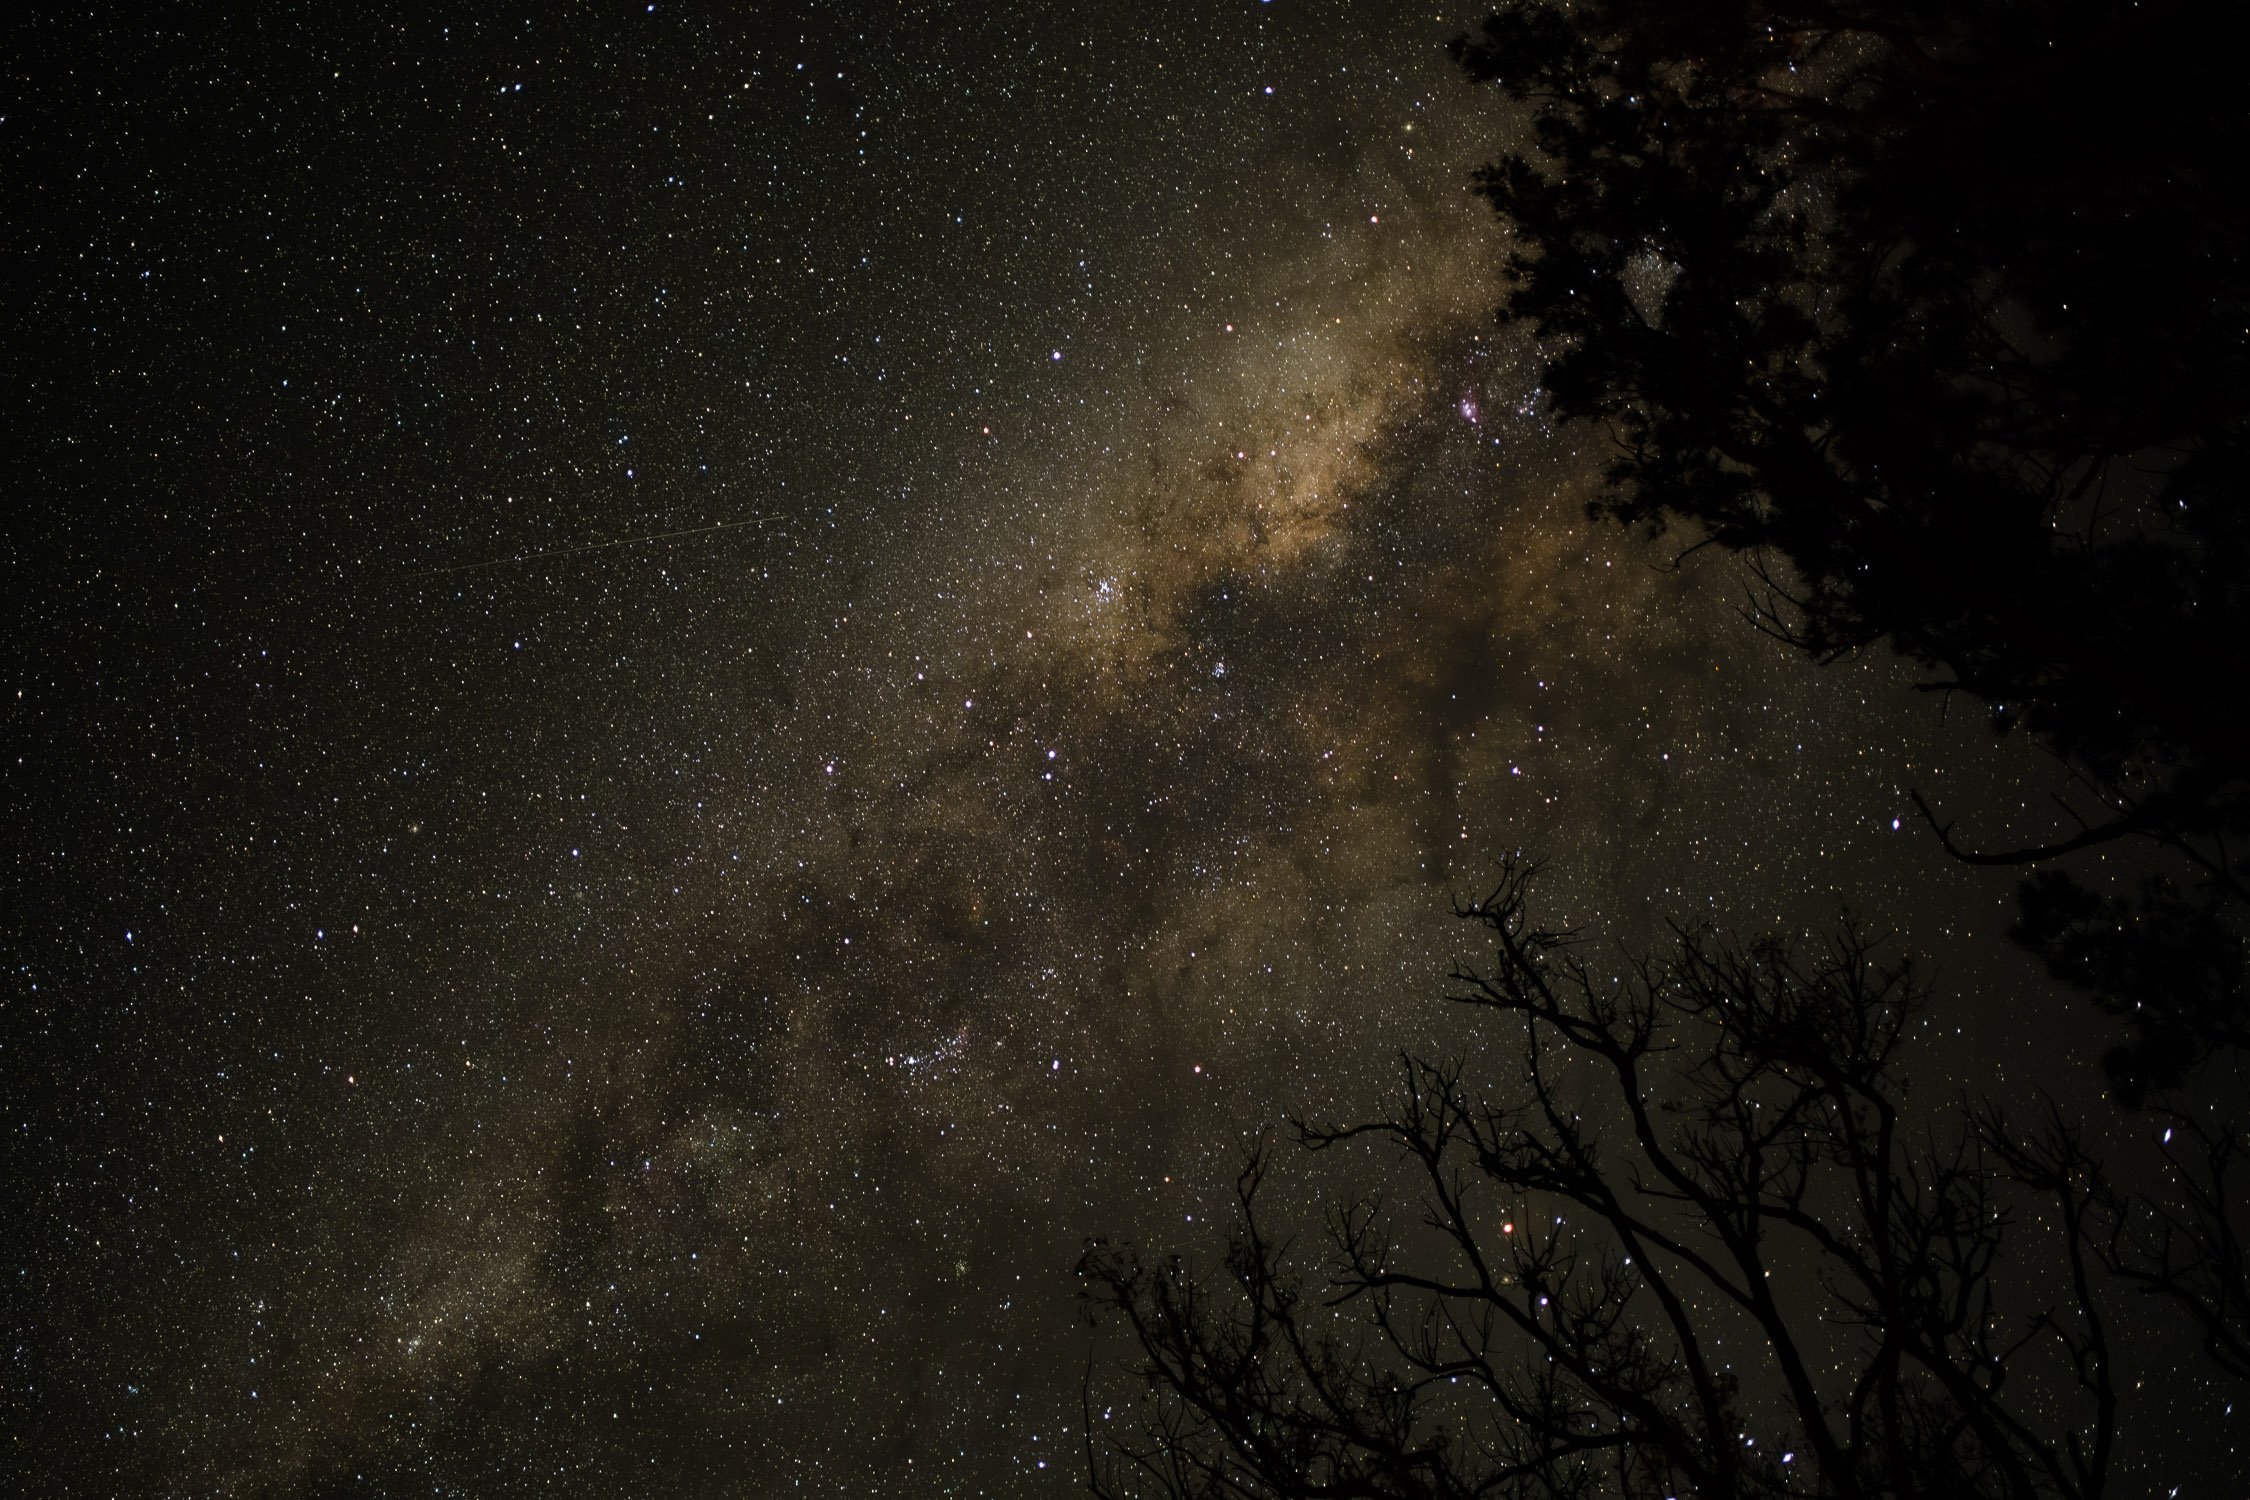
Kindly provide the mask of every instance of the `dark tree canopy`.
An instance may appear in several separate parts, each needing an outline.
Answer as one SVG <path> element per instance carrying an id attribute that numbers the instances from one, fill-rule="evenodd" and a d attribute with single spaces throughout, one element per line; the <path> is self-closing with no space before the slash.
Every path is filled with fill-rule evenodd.
<path id="1" fill-rule="evenodd" d="M 2055 755 L 2066 823 L 2021 848 L 1984 851 L 1923 805 L 1948 851 L 1978 863 L 2031 865 L 2015 935 L 2128 1029 L 2106 1061 L 2119 1096 L 2161 1134 L 2164 1180 L 2121 1192 L 2051 1105 L 2028 1133 L 1977 1101 L 1910 1114 L 1903 1072 L 1918 983 L 1849 926 L 1821 953 L 1684 932 L 1675 953 L 1607 974 L 1529 917 L 1523 865 L 1473 909 L 1495 956 L 1454 995 L 1512 1030 L 1521 1073 L 1497 1079 L 1409 1058 L 1396 1110 L 1370 1123 L 1297 1128 L 1312 1151 L 1390 1142 L 1415 1186 L 1407 1206 L 1368 1196 L 1333 1215 L 1327 1277 L 1308 1281 L 1259 1199 L 1269 1159 L 1252 1163 L 1223 1276 L 1103 1244 L 1084 1261 L 1090 1304 L 1131 1331 L 1143 1399 L 1089 1411 L 1095 1489 L 1113 1496 L 2099 1496 L 2114 1486 L 2120 1407 L 2135 1397 L 2112 1348 L 2119 1317 L 2176 1318 L 2220 1375 L 2250 1379 L 2250 1276 L 2240 1116 L 2174 1094 L 2217 1054 L 2250 1045 L 2250 888 L 2233 862 L 2250 822 L 2250 203 L 2224 187 L 2250 144 L 2238 75 L 2250 10 L 2203 0 L 1898 0 L 1884 6 L 1753 0 L 1521 0 L 1454 45 L 1461 65 L 1523 110 L 1526 142 L 1478 178 L 1514 234 L 1502 317 L 1534 343 L 1556 411 L 1599 427 L 1614 446 L 1596 513 L 1746 555 L 1760 624 L 1822 660 L 1881 643 Z M 2102 893 L 2050 862 L 2127 838 L 2170 851 L 2166 872 Z"/>
<path id="2" fill-rule="evenodd" d="M 1601 424 L 1616 445 L 1598 511 L 1655 530 L 1675 522 L 1753 560 L 1764 623 L 1822 658 L 1885 642 L 2058 755 L 2074 826 L 2034 847 L 1984 855 L 1941 833 L 1963 857 L 2021 864 L 2132 836 L 2167 845 L 2187 861 L 2194 890 L 2150 891 L 2141 903 L 2099 902 L 2060 877 L 2027 888 L 2022 937 L 2144 1034 L 2111 1058 L 2116 1081 L 2132 1096 L 2177 1083 L 2250 1015 L 2239 944 L 2204 943 L 2196 987 L 2183 999 L 2114 987 L 2127 957 L 2197 923 L 2238 932 L 2250 895 L 2231 858 L 2250 828 L 2250 527 L 2250 201 L 2222 186 L 2250 146 L 2238 74 L 2250 13 L 2232 4 L 2087 0 L 1837 5 L 1771 0 L 1535 0 L 1506 7 L 1455 48 L 1463 67 L 1528 110 L 1531 144 L 1484 169 L 1479 187 L 1516 231 L 1503 319 L 1535 333 L 1557 410 Z"/>
<path id="3" fill-rule="evenodd" d="M 1486 1015 L 1521 1071 L 1491 1079 L 1409 1058 L 1395 1112 L 1369 1123 L 1299 1129 L 1315 1152 L 1367 1141 L 1396 1148 L 1417 1201 L 1365 1198 L 1335 1212 L 1326 1282 L 1302 1281 L 1257 1202 L 1262 1160 L 1243 1178 L 1241 1224 L 1221 1278 L 1101 1245 L 1083 1263 L 1090 1301 L 1133 1333 L 1144 1398 L 1089 1413 L 1095 1490 L 1110 1497 L 2095 1496 L 2110 1484 L 2122 1392 L 2109 1333 L 2121 1284 L 2107 1278 L 2125 1208 L 2075 1134 L 2051 1114 L 2026 1135 L 1982 1105 L 1911 1115 L 1902 1065 L 1923 992 L 1912 971 L 1848 924 L 1819 952 L 1769 942 L 1739 949 L 1687 930 L 1670 956 L 1608 971 L 1528 915 L 1529 867 L 1513 865 L 1492 897 L 1465 912 L 1494 946 L 1489 970 L 1458 973 L 1456 1000 Z M 2153 1261 L 2144 1288 L 2196 1295 Z"/>

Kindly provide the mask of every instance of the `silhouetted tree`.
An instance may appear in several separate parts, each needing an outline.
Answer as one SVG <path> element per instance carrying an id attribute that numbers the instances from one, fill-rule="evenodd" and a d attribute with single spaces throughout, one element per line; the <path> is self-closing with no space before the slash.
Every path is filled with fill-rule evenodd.
<path id="1" fill-rule="evenodd" d="M 1088 1392 L 1089 1463 L 1102 1496 L 2099 1496 L 2110 1479 L 2120 1386 L 2105 1318 L 2103 1260 L 2120 1242 L 2125 1207 L 2073 1130 L 2052 1111 L 2027 1135 L 1983 1107 L 1919 1125 L 1904 1111 L 1901 1060 L 1924 993 L 1910 969 L 1849 923 L 1818 953 L 1770 942 L 1737 949 L 1689 929 L 1669 956 L 1608 974 L 1527 912 L 1529 865 L 1512 863 L 1492 896 L 1464 912 L 1494 944 L 1490 970 L 1458 972 L 1455 998 L 1502 1026 L 1522 1070 L 1491 1096 L 1461 1069 L 1407 1058 L 1397 1112 L 1373 1123 L 1299 1127 L 1314 1152 L 1363 1141 L 1396 1146 L 1419 1199 L 1406 1214 L 1372 1196 L 1333 1214 L 1333 1261 L 1324 1285 L 1300 1281 L 1260 1206 L 1263 1155 L 1240 1181 L 1241 1220 L 1221 1277 L 1207 1281 L 1182 1261 L 1097 1243 L 1080 1266 L 1091 1305 L 1132 1332 L 1143 1382 L 1122 1419 Z"/>
<path id="2" fill-rule="evenodd" d="M 1598 512 L 1655 530 L 1677 520 L 1754 560 L 1754 613 L 1775 633 L 1823 659 L 1881 641 L 1933 669 L 1930 686 L 1983 704 L 1998 727 L 2026 727 L 2062 761 L 2064 833 L 2032 847 L 1980 852 L 1924 807 L 1955 854 L 1987 863 L 2036 863 L 2123 838 L 2155 841 L 2186 860 L 2186 886 L 2150 886 L 2136 902 L 2098 900 L 2058 874 L 2026 888 L 2021 937 L 2139 1034 L 2109 1060 L 2125 1095 L 2168 1089 L 2250 1027 L 2250 990 L 2238 937 L 2250 895 L 2233 855 L 2250 833 L 2250 695 L 2238 689 L 2250 645 L 2250 199 L 2222 187 L 2250 141 L 2237 75 L 2250 9 L 2213 0 L 1892 0 L 1884 5 L 1783 0 L 1524 0 L 1454 44 L 1461 64 L 1527 110 L 1529 145 L 1484 169 L 1478 185 L 1515 232 L 1502 318 L 1533 333 L 1556 410 L 1604 425 L 1615 443 Z M 2196 984 L 2179 993 L 2132 980 L 2136 958 L 2193 929 Z"/>
<path id="3" fill-rule="evenodd" d="M 2203 1351 L 2215 1368 L 2237 1380 L 2250 1381 L 2250 1203 L 2245 1203 L 2240 1176 L 2244 1147 L 2239 1124 L 2198 1111 L 2167 1109 L 2160 1112 L 2166 1182 L 2159 1190 L 2128 1201 L 2112 1195 L 2104 1206 L 2117 1227 L 2102 1252 L 2106 1267 L 2144 1293 L 2183 1312 L 2202 1337 Z"/>

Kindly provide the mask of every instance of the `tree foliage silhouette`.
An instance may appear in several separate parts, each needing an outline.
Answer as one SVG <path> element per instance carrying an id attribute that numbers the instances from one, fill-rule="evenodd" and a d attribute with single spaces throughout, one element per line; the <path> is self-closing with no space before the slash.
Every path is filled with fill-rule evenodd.
<path id="1" fill-rule="evenodd" d="M 2238 5 L 2117 0 L 1902 0 L 1879 6 L 1788 0 L 1531 0 L 1506 6 L 1454 49 L 1462 66 L 1527 111 L 1529 144 L 1486 167 L 1478 186 L 1515 232 L 1502 318 L 1535 334 L 1556 411 L 1603 425 L 1616 445 L 1597 512 L 1655 531 L 1677 521 L 1754 560 L 1754 611 L 1769 629 L 1822 659 L 1882 641 L 1933 670 L 1930 686 L 1983 704 L 1999 728 L 2024 727 L 2061 760 L 2066 831 L 2028 847 L 1983 853 L 1924 807 L 1955 854 L 1990 863 L 2033 863 L 2128 837 L 2165 845 L 2185 860 L 2186 884 L 2106 902 L 2057 874 L 2025 888 L 2020 936 L 2137 1033 L 2109 1059 L 2114 1082 L 2133 1099 L 2175 1085 L 2250 1025 L 2241 943 L 2204 942 L 2197 985 L 2180 994 L 2127 977 L 2165 931 L 2240 932 L 2250 895 L 2232 853 L 2250 833 L 2250 696 L 2232 688 L 2250 654 L 2250 202 L 2221 186 L 2250 143 L 2236 72 L 2250 18 Z"/>
<path id="2" fill-rule="evenodd" d="M 2095 1496 L 2109 1484 L 2120 1394 L 2103 1297 L 2125 1207 L 2076 1133 L 2051 1112 L 2028 1134 L 1982 1106 L 1920 1125 L 1903 1107 L 1903 1057 L 1924 993 L 1912 970 L 1847 923 L 1824 951 L 1722 945 L 1710 933 L 1684 929 L 1672 954 L 1608 975 L 1527 911 L 1532 867 L 1519 862 L 1468 916 L 1494 944 L 1490 970 L 1457 972 L 1455 1000 L 1487 1014 L 1523 1061 L 1498 1104 L 1461 1068 L 1407 1058 L 1397 1110 L 1369 1124 L 1300 1126 L 1300 1143 L 1319 1153 L 1366 1141 L 1396 1146 L 1418 1201 L 1409 1213 L 1369 1196 L 1332 1216 L 1333 1261 L 1324 1286 L 1299 1281 L 1259 1202 L 1268 1159 L 1255 1159 L 1239 1185 L 1241 1220 L 1221 1277 L 1208 1282 L 1182 1262 L 1097 1243 L 1080 1266 L 1091 1305 L 1130 1329 L 1145 1385 L 1127 1418 L 1087 1413 L 1094 1490 L 1104 1496 Z"/>

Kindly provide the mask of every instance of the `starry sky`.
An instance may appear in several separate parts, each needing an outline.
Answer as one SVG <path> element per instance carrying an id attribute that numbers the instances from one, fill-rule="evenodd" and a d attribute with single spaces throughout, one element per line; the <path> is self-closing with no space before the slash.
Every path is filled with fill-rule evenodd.
<path id="1" fill-rule="evenodd" d="M 1091 1349 L 1070 1271 L 1089 1234 L 1208 1246 L 1248 1144 L 1283 1118 L 1379 1103 L 1399 1050 L 1464 1043 L 1437 995 L 1467 936 L 1447 915 L 1511 849 L 1547 855 L 1550 913 L 1631 946 L 1683 916 L 1742 931 L 1819 929 L 1847 902 L 1941 960 L 1924 1059 L 1939 1079 L 2038 1079 L 2090 1100 L 2104 1035 L 2003 942 L 2014 875 L 1952 866 L 1912 819 L 1911 786 L 1995 833 L 2037 828 L 2049 772 L 1871 657 L 1816 668 L 1750 629 L 1734 565 L 1587 524 L 1603 438 L 1552 423 L 1531 348 L 1492 321 L 1504 228 L 1468 188 L 1512 123 L 1442 52 L 1474 15 L 1350 0 L 1222 0 L 1198 7 L 600 5 L 515 11 L 177 5 L 11 21 L 0 144 L 7 177 L 10 719 L 4 1054 L 8 1460 L 29 1492 L 1065 1495 L 1081 1476 L 1079 1382 Z"/>

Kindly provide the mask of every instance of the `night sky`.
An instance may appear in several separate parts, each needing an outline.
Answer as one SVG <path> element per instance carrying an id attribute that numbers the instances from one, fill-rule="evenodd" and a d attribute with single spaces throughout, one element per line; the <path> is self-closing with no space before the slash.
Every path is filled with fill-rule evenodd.
<path id="1" fill-rule="evenodd" d="M 1510 127 L 1442 51 L 1476 14 L 1306 0 L 1201 7 L 619 5 L 374 15 L 353 7 L 189 7 L 10 23 L 4 91 L 10 855 L 0 1065 L 8 1210 L 1 1452 L 22 1493 L 1067 1494 L 1082 1477 L 1079 1384 L 1091 1348 L 1071 1270 L 1088 1235 L 1209 1248 L 1248 1145 L 1289 1113 L 1375 1108 L 1404 1048 L 1474 1045 L 1437 997 L 1472 936 L 1448 915 L 1516 848 L 1548 856 L 1548 913 L 1630 948 L 1691 917 L 1733 933 L 1819 930 L 1847 903 L 1935 960 L 1939 992 L 1916 1063 L 1943 1090 L 2041 1082 L 2090 1107 L 2108 1034 L 2004 941 L 2017 873 L 1952 865 L 1911 810 L 1917 787 L 1988 842 L 2043 832 L 2050 767 L 1871 656 L 1817 668 L 1750 628 L 1737 565 L 1587 523 L 1604 438 L 1551 424 L 1531 351 L 1492 322 L 1504 229 L 1468 186 Z M 2220 1432 L 2219 1393 L 2183 1376 L 2170 1418 Z"/>

